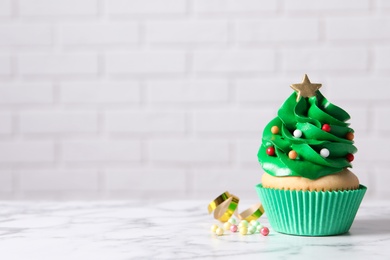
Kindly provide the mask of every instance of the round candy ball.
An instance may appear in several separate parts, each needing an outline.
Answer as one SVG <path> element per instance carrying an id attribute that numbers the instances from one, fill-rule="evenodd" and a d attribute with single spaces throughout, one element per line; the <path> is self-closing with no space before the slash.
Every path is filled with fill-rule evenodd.
<path id="1" fill-rule="evenodd" d="M 322 130 L 326 132 L 330 132 L 331 130 L 331 128 L 329 124 L 325 124 L 322 126 Z"/>
<path id="2" fill-rule="evenodd" d="M 231 218 L 227 221 L 230 223 L 234 225 L 237 223 L 237 222 L 235 218 Z"/>
<path id="3" fill-rule="evenodd" d="M 256 230 L 256 227 L 252 226 L 249 226 L 248 229 L 247 233 L 250 234 L 254 234 Z"/>
<path id="4" fill-rule="evenodd" d="M 292 150 L 288 153 L 289 158 L 293 160 L 295 160 L 296 159 L 298 155 L 296 151 Z"/>
<path id="5" fill-rule="evenodd" d="M 346 159 L 350 162 L 352 162 L 354 159 L 354 155 L 350 153 L 346 155 Z"/>
<path id="6" fill-rule="evenodd" d="M 328 149 L 324 148 L 320 150 L 320 154 L 323 158 L 327 158 L 330 154 L 330 151 Z"/>
<path id="7" fill-rule="evenodd" d="M 237 232 L 238 228 L 237 225 L 234 224 L 230 226 L 230 231 L 233 232 Z"/>
<path id="8" fill-rule="evenodd" d="M 345 137 L 347 138 L 345 139 L 352 141 L 354 138 L 354 134 L 352 132 L 348 132 Z"/>
<path id="9" fill-rule="evenodd" d="M 231 223 L 230 222 L 226 222 L 226 224 L 225 222 L 223 226 L 224 230 L 229 230 L 231 226 Z"/>
<path id="10" fill-rule="evenodd" d="M 246 235 L 248 231 L 247 227 L 244 227 L 244 226 L 240 228 L 239 231 L 241 235 Z"/>
<path id="11" fill-rule="evenodd" d="M 295 131 L 294 129 L 293 136 L 297 138 L 303 137 L 302 136 L 302 131 L 298 129 L 296 129 Z"/>
<path id="12" fill-rule="evenodd" d="M 274 134 L 278 134 L 279 132 L 279 127 L 277 126 L 272 126 L 271 129 L 271 133 Z"/>
<path id="13" fill-rule="evenodd" d="M 266 153 L 271 156 L 274 156 L 275 154 L 275 148 L 273 147 L 269 147 L 266 149 Z"/>
<path id="14" fill-rule="evenodd" d="M 215 224 L 211 226 L 211 231 L 214 232 L 218 229 L 216 228 L 220 228 Z"/>
<path id="15" fill-rule="evenodd" d="M 243 220 L 239 223 L 243 226 L 248 227 L 249 224 L 247 220 Z"/>
<path id="16" fill-rule="evenodd" d="M 267 236 L 269 233 L 269 229 L 267 227 L 263 227 L 260 231 L 260 232 L 263 236 Z"/>
<path id="17" fill-rule="evenodd" d="M 252 220 L 251 219 L 250 224 L 255 227 L 259 225 L 260 223 L 256 220 Z"/>
<path id="18" fill-rule="evenodd" d="M 224 231 L 222 227 L 221 229 L 220 227 L 216 229 L 215 233 L 219 236 L 223 235 Z"/>
<path id="19" fill-rule="evenodd" d="M 260 223 L 256 228 L 256 231 L 259 232 L 260 232 L 263 227 Z"/>

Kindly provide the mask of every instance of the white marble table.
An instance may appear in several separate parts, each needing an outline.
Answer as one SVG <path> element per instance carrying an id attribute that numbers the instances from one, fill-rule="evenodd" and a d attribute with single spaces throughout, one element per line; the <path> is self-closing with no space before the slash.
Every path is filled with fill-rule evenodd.
<path id="1" fill-rule="evenodd" d="M 217 222 L 206 212 L 207 201 L 180 201 L 162 202 L 153 204 L 136 201 L 131 202 L 0 202 L 0 259 L 56 259 L 108 259 L 112 260 L 121 259 L 210 259 L 214 258 L 245 259 L 309 259 L 313 258 L 322 259 L 390 259 L 390 202 L 364 201 L 349 233 L 341 236 L 327 237 L 302 237 L 279 234 L 270 229 L 270 235 L 266 237 L 259 234 L 244 236 L 237 233 L 229 233 L 218 238 L 209 231 L 211 225 Z M 264 225 L 269 225 L 266 217 L 262 216 L 260 220 Z"/>

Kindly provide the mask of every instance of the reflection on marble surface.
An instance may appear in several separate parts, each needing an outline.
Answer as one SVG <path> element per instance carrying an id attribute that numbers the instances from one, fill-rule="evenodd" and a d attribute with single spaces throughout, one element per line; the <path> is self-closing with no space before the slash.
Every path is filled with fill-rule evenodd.
<path id="1" fill-rule="evenodd" d="M 274 232 L 270 226 L 270 235 L 266 237 L 259 234 L 245 236 L 228 232 L 219 238 L 209 231 L 211 224 L 217 223 L 206 211 L 207 201 L 175 201 L 153 204 L 134 201 L 134 202 L 52 202 L 41 203 L 27 202 L 0 202 L 0 247 L 1 259 L 161 259 L 206 259 L 227 257 L 241 257 L 257 258 L 270 257 L 274 259 L 307 259 L 311 257 L 318 259 L 325 259 L 346 257 L 356 259 L 390 259 L 390 203 L 364 202 L 349 233 L 340 236 L 326 237 L 302 237 L 285 235 Z M 265 216 L 259 219 L 263 224 L 269 226 Z"/>

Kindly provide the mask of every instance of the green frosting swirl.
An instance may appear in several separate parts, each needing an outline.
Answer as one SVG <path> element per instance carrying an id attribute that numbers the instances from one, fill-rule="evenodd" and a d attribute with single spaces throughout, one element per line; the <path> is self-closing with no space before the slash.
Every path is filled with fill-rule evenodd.
<path id="1" fill-rule="evenodd" d="M 348 132 L 354 132 L 346 121 L 350 118 L 349 114 L 342 109 L 332 104 L 322 95 L 320 91 L 317 91 L 315 96 L 307 98 L 301 97 L 299 101 L 296 101 L 297 95 L 295 92 L 287 99 L 278 112 L 278 116 L 271 121 L 265 128 L 263 133 L 262 144 L 258 153 L 258 158 L 264 170 L 268 173 L 274 176 L 300 176 L 311 179 L 316 179 L 326 175 L 336 173 L 347 167 L 352 167 L 350 163 L 346 158 L 347 154 L 354 154 L 357 150 L 353 143 L 345 137 Z M 323 148 L 329 149 L 330 154 L 327 158 L 321 157 L 320 152 Z M 290 159 L 288 153 L 292 150 L 296 151 L 299 156 L 295 159 Z M 270 147 L 275 147 L 275 156 L 267 155 L 266 150 Z M 300 138 L 294 137 L 293 132 L 297 129 L 301 130 L 303 134 Z M 273 135 L 270 129 L 274 126 L 279 126 L 279 133 Z M 331 128 L 330 132 L 322 131 L 323 124 L 329 124 Z"/>

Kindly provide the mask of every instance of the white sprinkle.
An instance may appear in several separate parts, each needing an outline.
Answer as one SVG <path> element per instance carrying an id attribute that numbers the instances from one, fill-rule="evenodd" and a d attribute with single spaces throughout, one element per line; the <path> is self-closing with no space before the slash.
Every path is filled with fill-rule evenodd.
<path id="1" fill-rule="evenodd" d="M 293 133 L 294 137 L 299 138 L 302 136 L 302 131 L 298 129 L 296 129 L 296 131 L 295 129 Z"/>
<path id="2" fill-rule="evenodd" d="M 325 148 L 323 148 L 322 150 L 321 148 L 320 154 L 323 158 L 327 158 L 330 154 L 329 150 Z"/>

